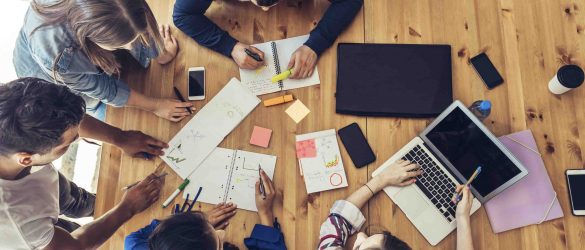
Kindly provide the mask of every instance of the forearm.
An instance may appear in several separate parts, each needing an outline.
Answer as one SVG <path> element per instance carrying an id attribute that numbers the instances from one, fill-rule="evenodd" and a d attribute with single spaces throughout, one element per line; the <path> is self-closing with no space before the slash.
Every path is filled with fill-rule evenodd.
<path id="1" fill-rule="evenodd" d="M 93 139 L 97 140 L 114 145 L 118 145 L 117 140 L 120 136 L 122 130 L 116 127 L 114 127 L 93 117 L 86 114 L 81 122 L 79 131 L 80 137 Z"/>
<path id="2" fill-rule="evenodd" d="M 127 106 L 131 107 L 135 107 L 147 111 L 152 112 L 156 109 L 157 105 L 157 99 L 149 97 L 146 96 L 134 90 L 131 90 L 127 105 Z"/>
<path id="3" fill-rule="evenodd" d="M 381 182 L 379 178 L 374 177 L 366 184 L 361 187 L 349 196 L 346 200 L 350 202 L 356 206 L 356 207 L 361 208 L 365 205 L 365 203 L 377 193 L 384 188 L 384 186 L 382 182 Z"/>
<path id="4" fill-rule="evenodd" d="M 470 225 L 469 218 L 457 218 L 457 250 L 473 250 L 473 243 L 471 229 Z"/>
<path id="5" fill-rule="evenodd" d="M 327 9 L 322 18 L 317 25 L 311 32 L 308 40 L 305 44 L 313 50 L 318 55 L 319 55 L 332 45 L 340 34 L 349 26 L 363 5 L 363 0 L 332 0 L 331 6 Z"/>
<path id="6" fill-rule="evenodd" d="M 83 226 L 71 233 L 71 234 L 80 244 L 83 249 L 96 249 L 109 238 L 110 238 L 115 231 L 134 215 L 127 209 L 120 205 L 118 205 L 104 215 L 92 222 Z"/>
<path id="7" fill-rule="evenodd" d="M 260 222 L 259 224 L 272 227 L 273 225 L 274 218 L 273 213 L 272 211 L 259 211 L 259 216 Z"/>

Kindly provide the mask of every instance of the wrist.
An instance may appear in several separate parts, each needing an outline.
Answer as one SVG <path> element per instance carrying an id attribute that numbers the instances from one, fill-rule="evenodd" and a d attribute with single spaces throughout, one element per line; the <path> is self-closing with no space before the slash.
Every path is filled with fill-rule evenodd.
<path id="1" fill-rule="evenodd" d="M 132 208 L 131 206 L 124 202 L 124 200 L 118 204 L 114 209 L 114 211 L 122 216 L 123 221 L 126 221 L 132 218 L 136 213 Z"/>
<path id="2" fill-rule="evenodd" d="M 470 223 L 469 216 L 465 215 L 460 215 L 462 214 L 457 213 L 457 218 L 456 218 L 458 227 L 459 226 L 463 226 L 471 224 Z"/>
<path id="3" fill-rule="evenodd" d="M 272 226 L 273 220 L 274 222 L 274 217 L 272 211 L 259 211 L 258 214 L 259 214 L 260 224 L 267 226 Z"/>
<path id="4" fill-rule="evenodd" d="M 111 144 L 112 144 L 119 147 L 122 145 L 125 140 L 124 139 L 124 131 L 121 129 L 116 127 L 115 126 L 112 134 L 113 138 Z"/>
<path id="5" fill-rule="evenodd" d="M 375 194 L 381 190 L 385 187 L 384 183 L 378 178 L 374 177 L 369 181 L 366 184 L 369 189 Z"/>

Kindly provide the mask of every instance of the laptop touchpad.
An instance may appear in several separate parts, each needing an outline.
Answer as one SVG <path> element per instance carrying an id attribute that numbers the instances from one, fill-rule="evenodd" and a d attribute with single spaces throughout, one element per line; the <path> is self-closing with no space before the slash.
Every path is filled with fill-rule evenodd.
<path id="1" fill-rule="evenodd" d="M 401 190 L 395 197 L 403 211 L 409 218 L 414 219 L 421 215 L 429 206 L 424 197 L 419 194 L 413 187 L 406 187 Z"/>

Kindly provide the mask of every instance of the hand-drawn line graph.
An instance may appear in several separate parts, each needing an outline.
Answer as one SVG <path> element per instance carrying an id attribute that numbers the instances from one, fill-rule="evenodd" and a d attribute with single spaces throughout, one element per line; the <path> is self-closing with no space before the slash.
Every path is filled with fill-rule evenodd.
<path id="1" fill-rule="evenodd" d="M 177 164 L 181 162 L 186 160 L 186 158 L 177 157 L 173 157 L 173 152 L 177 151 L 182 155 L 183 155 L 182 148 L 181 150 L 182 144 L 183 143 L 179 143 L 177 147 L 173 148 L 166 157 L 168 159 L 173 162 Z"/>

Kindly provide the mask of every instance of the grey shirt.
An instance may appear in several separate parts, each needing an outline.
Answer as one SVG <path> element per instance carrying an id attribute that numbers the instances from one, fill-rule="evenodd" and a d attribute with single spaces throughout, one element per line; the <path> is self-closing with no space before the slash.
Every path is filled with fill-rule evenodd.
<path id="1" fill-rule="evenodd" d="M 29 7 L 25 17 L 24 24 L 17 39 L 14 51 L 13 61 L 18 77 L 37 77 L 51 82 L 55 82 L 53 71 L 56 73 L 59 83 L 63 83 L 75 92 L 83 96 L 89 110 L 98 106 L 100 101 L 115 106 L 125 106 L 128 101 L 130 90 L 129 86 L 117 77 L 106 74 L 101 69 L 94 65 L 79 45 L 68 24 L 64 23 L 42 27 L 33 31 L 43 23 L 42 17 Z M 157 56 L 156 49 L 144 46 L 141 42 L 137 41 L 130 53 L 144 68 L 148 67 L 151 59 Z M 56 0 L 43 0 L 38 2 L 42 4 L 54 2 Z"/>

